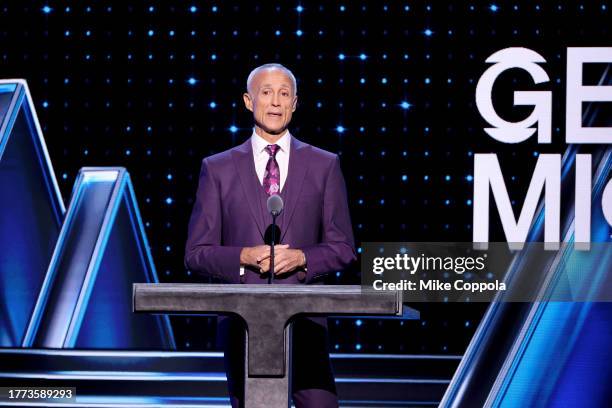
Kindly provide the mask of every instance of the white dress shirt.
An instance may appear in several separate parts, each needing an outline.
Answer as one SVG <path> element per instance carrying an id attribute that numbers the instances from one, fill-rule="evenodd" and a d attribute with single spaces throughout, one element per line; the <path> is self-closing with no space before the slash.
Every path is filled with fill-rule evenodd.
<path id="1" fill-rule="evenodd" d="M 263 182 L 265 171 L 270 155 L 265 149 L 270 143 L 257 134 L 254 129 L 251 139 L 255 168 L 260 183 L 263 187 Z M 275 158 L 279 166 L 280 174 L 280 183 L 279 187 L 281 192 L 287 177 L 291 142 L 291 135 L 287 129 L 285 132 L 276 143 L 280 148 L 276 154 Z"/>
<path id="2" fill-rule="evenodd" d="M 260 183 L 263 189 L 263 178 L 264 180 L 266 166 L 270 157 L 269 153 L 264 149 L 271 144 L 260 136 L 253 130 L 251 140 L 255 169 Z M 275 157 L 279 166 L 280 178 L 279 192 L 282 190 L 287 177 L 291 142 L 291 135 L 287 129 L 285 132 L 276 143 L 280 148 L 277 152 Z M 240 276 L 243 276 L 245 272 L 243 265 L 240 268 Z"/>

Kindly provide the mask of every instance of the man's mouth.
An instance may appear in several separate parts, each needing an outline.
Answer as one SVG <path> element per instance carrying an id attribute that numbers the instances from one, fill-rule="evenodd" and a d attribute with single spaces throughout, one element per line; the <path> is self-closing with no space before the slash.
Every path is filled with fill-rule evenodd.
<path id="1" fill-rule="evenodd" d="M 281 117 L 282 115 L 281 113 L 271 112 L 269 112 L 268 115 L 270 116 L 277 117 Z"/>

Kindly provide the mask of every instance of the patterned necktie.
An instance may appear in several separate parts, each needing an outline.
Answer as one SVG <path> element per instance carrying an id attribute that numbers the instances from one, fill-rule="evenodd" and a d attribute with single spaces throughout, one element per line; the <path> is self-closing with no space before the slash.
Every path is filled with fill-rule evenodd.
<path id="1" fill-rule="evenodd" d="M 265 149 L 268 153 L 270 157 L 267 163 L 264 175 L 263 181 L 263 185 L 264 189 L 269 196 L 271 195 L 278 194 L 280 190 L 280 169 L 275 157 L 280 148 L 281 147 L 275 144 L 266 146 Z"/>

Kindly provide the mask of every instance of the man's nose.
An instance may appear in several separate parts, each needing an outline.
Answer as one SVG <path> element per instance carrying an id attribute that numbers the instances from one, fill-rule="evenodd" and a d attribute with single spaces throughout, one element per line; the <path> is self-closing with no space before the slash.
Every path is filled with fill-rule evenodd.
<path id="1" fill-rule="evenodd" d="M 279 94 L 275 94 L 273 95 L 272 104 L 275 106 L 279 106 L 280 104 L 280 96 Z"/>

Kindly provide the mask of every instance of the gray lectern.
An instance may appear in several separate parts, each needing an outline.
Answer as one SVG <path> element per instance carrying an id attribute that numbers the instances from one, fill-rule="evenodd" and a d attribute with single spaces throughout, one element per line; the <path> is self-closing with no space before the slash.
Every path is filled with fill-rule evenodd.
<path id="1" fill-rule="evenodd" d="M 247 327 L 245 383 L 245 408 L 274 407 L 289 407 L 289 382 L 288 373 L 290 350 L 289 332 L 287 326 L 295 315 L 402 315 L 401 296 L 399 292 L 382 292 L 365 291 L 359 286 L 287 285 L 175 284 L 134 284 L 134 311 L 154 313 L 207 313 L 232 314 L 242 317 Z"/>

